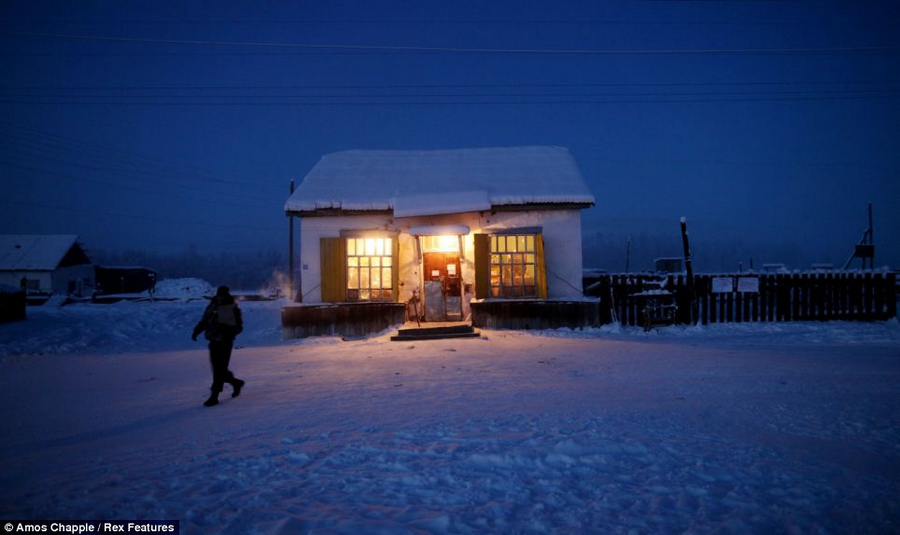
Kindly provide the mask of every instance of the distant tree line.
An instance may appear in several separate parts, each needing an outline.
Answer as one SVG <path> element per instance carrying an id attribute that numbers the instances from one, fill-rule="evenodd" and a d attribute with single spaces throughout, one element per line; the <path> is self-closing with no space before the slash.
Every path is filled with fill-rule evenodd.
<path id="1" fill-rule="evenodd" d="M 114 251 L 91 251 L 91 257 L 97 265 L 144 267 L 156 271 L 160 280 L 168 278 L 200 278 L 214 285 L 225 284 L 237 290 L 261 290 L 273 287 L 284 287 L 287 269 L 286 253 L 278 250 L 236 253 L 232 252 L 203 252 L 195 245 L 182 251 L 165 253 L 136 250 Z M 808 268 L 807 259 L 799 246 L 781 243 L 746 242 L 741 240 L 720 240 L 698 239 L 691 237 L 691 244 L 695 272 L 733 272 L 741 268 L 749 270 L 751 258 L 755 269 L 760 270 L 765 263 L 782 263 L 792 269 Z M 585 233 L 583 237 L 583 264 L 585 268 L 603 269 L 611 273 L 625 272 L 628 235 L 596 231 Z M 658 235 L 639 233 L 631 236 L 630 271 L 637 272 L 654 269 L 656 258 L 682 257 L 682 245 L 679 235 Z"/>
<path id="2" fill-rule="evenodd" d="M 190 246 L 186 250 L 172 253 L 164 253 L 134 250 L 118 251 L 92 251 L 91 256 L 96 264 L 107 266 L 118 266 L 145 267 L 157 272 L 159 280 L 174 278 L 197 278 L 202 279 L 214 285 L 224 284 L 236 290 L 261 290 L 273 285 L 278 285 L 283 273 L 287 271 L 286 254 L 277 250 L 238 253 L 232 252 L 203 252 L 196 246 Z"/>

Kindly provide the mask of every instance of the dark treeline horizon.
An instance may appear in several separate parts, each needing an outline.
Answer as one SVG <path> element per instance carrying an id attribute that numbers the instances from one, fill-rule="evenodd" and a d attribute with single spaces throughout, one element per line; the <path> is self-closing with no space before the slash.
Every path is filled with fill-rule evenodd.
<path id="1" fill-rule="evenodd" d="M 94 264 L 109 266 L 144 267 L 157 272 L 158 280 L 181 278 L 199 278 L 213 285 L 225 284 L 236 290 L 251 291 L 267 291 L 273 288 L 284 288 L 289 268 L 288 252 L 273 247 L 263 248 L 257 251 L 207 251 L 196 245 L 191 245 L 182 250 L 164 252 L 133 249 L 116 250 L 100 249 L 89 252 Z M 814 258 L 798 244 L 787 242 L 771 243 L 737 240 L 691 237 L 694 271 L 699 273 L 747 271 L 753 269 L 760 271 L 765 264 L 784 264 L 789 270 L 807 270 L 815 263 L 831 263 L 836 270 L 842 268 L 846 259 Z M 647 232 L 631 234 L 631 251 L 628 255 L 628 235 L 610 231 L 586 231 L 583 237 L 583 267 L 615 273 L 625 272 L 627 259 L 629 272 L 653 271 L 657 258 L 681 258 L 683 253 L 680 235 L 673 233 L 667 234 Z M 298 274 L 301 261 L 298 253 L 293 263 Z M 857 261 L 850 267 L 859 267 Z"/>
<path id="2" fill-rule="evenodd" d="M 113 250 L 99 250 L 90 252 L 94 264 L 110 266 L 142 267 L 154 270 L 157 274 L 157 280 L 184 278 L 196 278 L 204 280 L 215 286 L 226 285 L 235 290 L 250 291 L 260 291 L 280 287 L 288 268 L 287 254 L 273 248 L 257 251 L 234 252 L 226 251 L 204 251 L 196 245 L 192 245 L 181 251 L 169 252 L 160 252 L 130 249 L 117 251 Z"/>

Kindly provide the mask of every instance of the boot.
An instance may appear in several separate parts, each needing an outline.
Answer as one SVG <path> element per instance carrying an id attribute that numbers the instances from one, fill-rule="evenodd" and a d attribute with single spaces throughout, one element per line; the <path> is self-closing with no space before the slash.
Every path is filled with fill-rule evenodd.
<path id="1" fill-rule="evenodd" d="M 245 384 L 245 381 L 237 379 L 232 383 L 233 391 L 231 397 L 234 398 L 239 396 L 242 388 Z"/>
<path id="2" fill-rule="evenodd" d="M 218 394 L 217 392 L 213 392 L 210 396 L 203 404 L 203 405 L 207 407 L 211 407 L 218 404 L 219 403 L 218 398 Z"/>

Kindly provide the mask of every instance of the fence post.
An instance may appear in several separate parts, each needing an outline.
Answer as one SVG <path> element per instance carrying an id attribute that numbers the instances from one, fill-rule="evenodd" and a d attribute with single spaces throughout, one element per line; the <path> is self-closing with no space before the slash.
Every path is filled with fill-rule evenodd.
<path id="1" fill-rule="evenodd" d="M 873 320 L 882 320 L 884 315 L 884 281 L 881 273 L 875 273 L 873 276 Z"/>
<path id="2" fill-rule="evenodd" d="M 864 283 L 863 316 L 863 320 L 871 321 L 873 316 L 873 281 L 871 272 L 866 272 L 864 275 L 863 285 Z"/>

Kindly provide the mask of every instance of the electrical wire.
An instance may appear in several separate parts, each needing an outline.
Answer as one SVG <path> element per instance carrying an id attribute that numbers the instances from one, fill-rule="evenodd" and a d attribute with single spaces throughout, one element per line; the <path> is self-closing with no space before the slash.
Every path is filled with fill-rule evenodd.
<path id="1" fill-rule="evenodd" d="M 196 225 L 213 227 L 218 228 L 233 228 L 242 230 L 246 230 L 268 232 L 275 230 L 275 226 L 270 228 L 242 225 L 218 221 L 212 222 L 196 221 L 168 218 L 160 218 L 149 216 L 144 216 L 101 211 L 93 209 L 83 209 L 66 206 L 35 202 L 9 198 L 0 198 L 0 204 L 8 204 L 14 207 L 27 206 L 39 208 L 43 208 L 95 215 L 101 215 L 110 217 L 131 219 L 171 224 L 186 225 Z"/>
<path id="2" fill-rule="evenodd" d="M 0 30 L 0 35 L 64 40 L 146 44 L 271 48 L 310 50 L 401 52 L 475 54 L 522 55 L 573 55 L 577 56 L 648 55 L 792 55 L 897 52 L 900 47 L 891 46 L 761 48 L 642 49 L 547 49 L 481 48 L 374 45 L 279 43 L 273 42 L 217 40 L 167 39 L 119 36 L 76 34 L 64 34 Z"/>
<path id="3" fill-rule="evenodd" d="M 66 143 L 78 145 L 85 148 L 81 149 L 71 148 L 67 150 L 83 153 L 95 158 L 100 154 L 105 158 L 119 158 L 124 164 L 138 168 L 145 168 L 149 167 L 159 169 L 161 173 L 172 173 L 172 170 L 176 170 L 176 174 L 181 174 L 177 168 L 185 169 L 190 174 L 182 176 L 196 182 L 251 187 L 257 190 L 262 186 L 267 185 L 245 180 L 230 180 L 208 175 L 209 171 L 187 164 L 172 162 L 156 157 L 148 157 L 132 151 L 78 139 L 18 124 L 0 121 L 0 126 L 16 129 L 27 135 L 43 137 L 41 141 L 51 146 L 61 147 Z"/>

